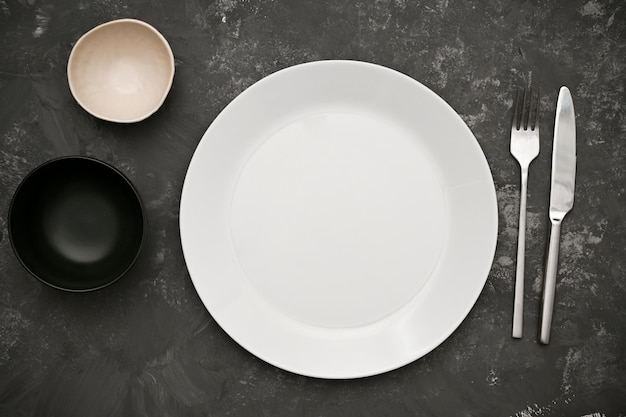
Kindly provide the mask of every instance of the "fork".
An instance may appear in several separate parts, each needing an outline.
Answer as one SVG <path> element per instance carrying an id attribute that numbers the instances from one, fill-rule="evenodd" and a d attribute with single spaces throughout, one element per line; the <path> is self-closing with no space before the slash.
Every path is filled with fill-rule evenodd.
<path id="1" fill-rule="evenodd" d="M 513 156 L 519 163 L 521 172 L 521 181 L 519 223 L 516 272 L 515 283 L 512 338 L 521 338 L 523 326 L 524 278 L 525 250 L 526 208 L 528 173 L 530 164 L 537 156 L 539 152 L 539 91 L 536 92 L 536 99 L 533 99 L 533 92 L 532 87 L 529 92 L 524 88 L 522 97 L 518 88 L 516 92 L 511 132 L 510 151 Z"/>

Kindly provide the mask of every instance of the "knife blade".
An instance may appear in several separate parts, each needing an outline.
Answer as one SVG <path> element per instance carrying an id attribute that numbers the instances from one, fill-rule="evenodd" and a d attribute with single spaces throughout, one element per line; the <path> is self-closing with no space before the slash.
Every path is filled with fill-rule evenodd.
<path id="1" fill-rule="evenodd" d="M 564 86 L 560 89 L 557 103 L 553 145 L 549 217 L 551 225 L 544 281 L 540 323 L 540 343 L 549 344 L 557 274 L 560 234 L 561 224 L 566 214 L 572 209 L 574 201 L 576 168 L 576 137 L 575 114 L 572 97 L 568 88 Z"/>

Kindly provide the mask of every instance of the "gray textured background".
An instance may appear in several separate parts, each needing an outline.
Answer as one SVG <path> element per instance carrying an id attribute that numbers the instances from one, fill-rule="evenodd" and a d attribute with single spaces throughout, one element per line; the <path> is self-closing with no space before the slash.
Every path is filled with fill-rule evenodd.
<path id="1" fill-rule="evenodd" d="M 171 0 L 0 0 L 0 416 L 7 416 L 477 416 L 626 416 L 626 336 L 625 225 L 626 131 L 624 82 L 626 77 L 626 4 L 620 0 L 535 1 L 503 0 L 377 0 L 367 1 Z M 498 198 L 500 228 L 495 260 L 483 292 L 468 318 L 445 343 L 420 360 L 388 374 L 352 381 L 327 381 L 297 376 L 272 367 L 244 351 L 219 328 L 199 300 L 185 268 L 178 233 L 178 209 L 182 183 L 192 152 L 211 121 L 235 96 L 260 78 L 287 66 L 313 60 L 342 58 L 374 62 L 404 72 L 431 88 L 461 114 L 482 146 L 493 173 Z M 90 294 L 68 294 L 44 286 L 24 272 L 13 254 L 7 232 L 7 208 L 14 190 L 30 169 L 51 158 L 71 154 L 90 155 L 120 168 L 136 184 L 148 210 L 148 241 L 132 272 L 110 287 Z M 74 42 L 92 26 L 120 17 L 138 17 L 156 26 L 170 42 L 177 62 L 174 86 L 163 108 L 146 122 L 124 126 L 95 120 L 72 100 L 64 71 Z M 561 264 L 551 345 L 542 347 L 535 341 L 546 238 L 551 148 L 556 96 L 561 85 L 571 87 L 578 118 L 578 172 L 576 205 L 562 227 Z M 507 150 L 513 88 L 532 84 L 541 88 L 541 154 L 531 167 L 528 202 L 527 285 L 524 340 L 510 338 L 519 194 L 519 170 Z"/>

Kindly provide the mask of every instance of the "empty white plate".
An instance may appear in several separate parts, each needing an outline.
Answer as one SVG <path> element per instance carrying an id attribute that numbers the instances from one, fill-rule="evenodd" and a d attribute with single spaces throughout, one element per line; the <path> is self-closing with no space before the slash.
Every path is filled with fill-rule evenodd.
<path id="1" fill-rule="evenodd" d="M 488 165 L 475 137 L 451 107 L 426 87 L 401 73 L 374 64 L 352 61 L 321 61 L 294 66 L 262 79 L 233 100 L 209 127 L 192 158 L 183 187 L 180 212 L 181 239 L 186 262 L 195 287 L 211 315 L 233 339 L 256 356 L 276 366 L 299 374 L 327 378 L 349 378 L 373 375 L 397 368 L 426 354 L 445 340 L 468 314 L 484 286 L 493 259 L 497 235 L 497 206 L 494 185 Z"/>

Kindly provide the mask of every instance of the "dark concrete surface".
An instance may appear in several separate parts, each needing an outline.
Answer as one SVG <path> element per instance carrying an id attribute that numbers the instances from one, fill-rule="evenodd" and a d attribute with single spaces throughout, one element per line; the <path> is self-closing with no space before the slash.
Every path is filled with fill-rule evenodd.
<path id="1" fill-rule="evenodd" d="M 626 3 L 616 0 L 536 1 L 506 0 L 376 0 L 355 2 L 342 0 L 171 0 L 0 0 L 0 417 L 31 416 L 609 416 L 626 416 L 626 117 Z M 290 65 L 320 59 L 354 59 L 378 63 L 403 72 L 425 84 L 451 104 L 467 122 L 485 152 L 494 177 L 499 207 L 499 238 L 494 263 L 481 296 L 466 320 L 446 342 L 423 358 L 392 372 L 360 380 L 328 381 L 294 375 L 268 365 L 243 350 L 220 329 L 199 300 L 184 264 L 178 232 L 178 212 L 182 183 L 192 152 L 212 120 L 234 97 L 263 76 Z M 7 231 L 7 209 L 17 184 L 31 169 L 50 158 L 71 154 L 87 155 L 107 161 L 122 170 L 137 186 L 148 211 L 147 242 L 137 264 L 124 278 L 108 288 L 89 294 L 71 294 L 48 288 L 27 274 L 13 254 Z M 120 17 L 135 17 L 153 24 L 170 41 L 177 63 L 173 88 L 162 109 L 145 122 L 119 126 L 92 118 L 77 105 L 69 91 L 65 71 L 70 50 L 81 34 L 100 23 Z M 543 347 L 536 339 L 546 237 L 551 149 L 556 97 L 561 84 L 571 88 L 578 118 L 578 169 L 576 202 L 562 229 L 561 262 L 551 344 Z M 513 89 L 532 84 L 541 88 L 541 154 L 532 165 L 529 183 L 525 336 L 521 341 L 510 338 L 519 194 L 519 170 L 508 149 Z"/>

